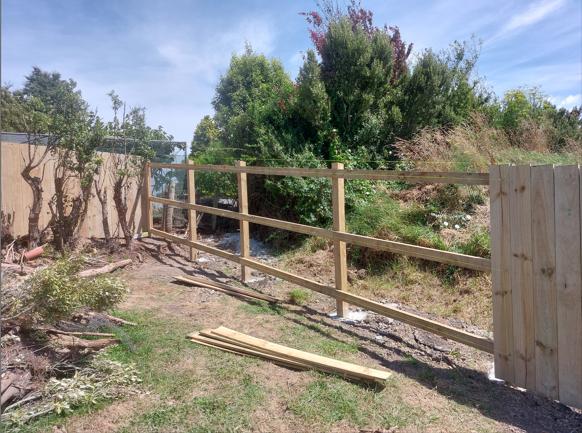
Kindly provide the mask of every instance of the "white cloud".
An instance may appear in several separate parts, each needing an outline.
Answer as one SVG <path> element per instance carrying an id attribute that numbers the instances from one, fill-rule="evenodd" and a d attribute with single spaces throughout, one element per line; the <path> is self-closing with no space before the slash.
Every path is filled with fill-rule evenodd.
<path id="1" fill-rule="evenodd" d="M 500 30 L 487 42 L 491 42 L 539 22 L 549 15 L 561 8 L 565 4 L 565 0 L 542 0 L 530 5 L 527 9 L 512 16 Z"/>
<path id="2" fill-rule="evenodd" d="M 569 95 L 562 99 L 556 98 L 552 98 L 556 106 L 565 108 L 570 109 L 574 107 L 575 106 L 581 106 L 582 104 L 582 94 L 572 94 L 574 95 Z"/>

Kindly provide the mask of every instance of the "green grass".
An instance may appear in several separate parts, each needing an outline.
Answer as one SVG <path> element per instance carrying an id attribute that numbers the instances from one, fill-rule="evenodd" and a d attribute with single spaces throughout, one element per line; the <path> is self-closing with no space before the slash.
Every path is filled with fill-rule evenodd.
<path id="1" fill-rule="evenodd" d="M 311 293 L 305 290 L 299 289 L 298 288 L 292 290 L 288 293 L 289 301 L 294 304 L 297 305 L 303 305 L 307 303 L 311 298 Z"/>
<path id="2" fill-rule="evenodd" d="M 392 198 L 385 192 L 379 192 L 370 202 L 350 211 L 347 218 L 348 231 L 357 234 L 382 238 L 388 235 L 396 236 L 400 240 L 406 242 L 439 249 L 445 249 L 446 247 L 442 239 L 426 222 L 428 210 L 418 205 L 403 209 L 398 202 Z"/>
<path id="3" fill-rule="evenodd" d="M 250 301 L 247 303 L 241 303 L 239 308 L 244 312 L 248 314 L 257 315 L 282 315 L 285 313 L 285 309 L 279 305 L 269 303 L 265 301 Z"/>
<path id="4" fill-rule="evenodd" d="M 378 426 L 385 429 L 393 427 L 397 428 L 418 422 L 421 410 L 397 400 L 394 384 L 389 384 L 387 389 L 380 392 L 376 390 L 348 382 L 339 378 L 325 377 L 315 373 L 316 378 L 289 405 L 290 410 L 296 415 L 309 422 L 331 425 L 342 421 L 362 427 Z"/>

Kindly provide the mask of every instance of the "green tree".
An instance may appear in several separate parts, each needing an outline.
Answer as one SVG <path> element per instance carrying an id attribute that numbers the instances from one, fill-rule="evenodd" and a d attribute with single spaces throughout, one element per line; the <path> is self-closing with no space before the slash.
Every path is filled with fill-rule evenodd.
<path id="1" fill-rule="evenodd" d="M 350 146 L 355 144 L 355 139 L 365 120 L 374 115 L 381 117 L 380 112 L 386 108 L 386 97 L 390 92 L 390 78 L 392 74 L 392 49 L 389 36 L 383 31 L 367 32 L 363 26 L 355 26 L 346 18 L 342 18 L 329 24 L 321 52 L 322 64 L 322 75 L 331 105 L 331 118 L 333 126 L 337 129 L 341 142 Z"/>
<path id="2" fill-rule="evenodd" d="M 330 101 L 324 84 L 321 78 L 321 70 L 314 51 L 308 50 L 303 64 L 299 72 L 297 80 L 297 93 L 295 105 L 295 111 L 297 118 L 298 137 L 305 144 L 312 143 L 317 155 L 325 159 L 329 158 L 329 145 L 331 124 Z M 298 143 L 298 150 L 302 150 L 303 146 Z"/>
<path id="3" fill-rule="evenodd" d="M 196 127 L 191 146 L 191 151 L 190 156 L 194 157 L 209 147 L 210 144 L 218 140 L 220 132 L 213 118 L 209 115 L 205 115 Z"/>
<path id="4" fill-rule="evenodd" d="M 55 194 L 49 202 L 52 218 L 50 224 L 56 246 L 60 250 L 75 243 L 86 216 L 94 176 L 100 161 L 95 151 L 100 142 L 99 127 L 100 121 L 95 113 L 91 112 L 73 80 L 63 80 L 58 72 L 46 72 L 35 66 L 31 74 L 26 77 L 25 84 L 20 93 L 25 101 L 34 98 L 43 103 L 36 108 L 45 114 L 47 119 L 46 130 L 48 137 L 48 146 L 55 160 L 54 171 L 54 182 Z"/>
<path id="5" fill-rule="evenodd" d="M 16 95 L 14 93 L 9 86 L 0 86 L 0 128 L 2 131 L 13 132 L 25 132 L 27 126 L 25 120 L 25 105 L 23 100 Z"/>
<path id="6" fill-rule="evenodd" d="M 438 54 L 429 49 L 424 52 L 414 67 L 411 75 L 404 86 L 402 109 L 404 122 L 402 136 L 406 138 L 411 138 L 413 134 L 425 127 L 445 127 L 457 124 L 467 119 L 470 113 L 484 105 L 488 98 L 487 93 L 481 93 L 478 80 L 472 80 L 472 73 L 478 57 L 478 51 L 475 45 L 464 43 L 454 42 L 448 51 Z"/>
<path id="7" fill-rule="evenodd" d="M 145 107 L 132 107 L 126 111 L 126 105 L 115 92 L 111 91 L 108 95 L 112 100 L 113 118 L 107 125 L 107 132 L 112 136 L 111 145 L 114 151 L 111 155 L 111 163 L 108 168 L 110 178 L 113 180 L 113 200 L 127 249 L 132 247 L 135 230 L 135 211 L 129 209 L 129 203 L 137 201 L 140 188 L 144 183 L 143 170 L 144 162 L 149 161 L 157 154 L 151 143 L 156 140 L 166 141 L 172 139 L 171 135 L 167 134 L 161 126 L 156 129 L 150 127 L 146 124 Z M 136 195 L 133 199 L 129 196 L 133 190 Z"/>
<path id="8" fill-rule="evenodd" d="M 258 159 L 268 159 L 280 153 L 282 148 L 291 140 L 289 129 L 290 107 L 292 106 L 293 84 L 278 60 L 269 60 L 263 55 L 255 54 L 248 45 L 244 55 L 233 55 L 228 71 L 220 79 L 213 102 L 216 113 L 215 120 L 220 132 L 220 139 L 226 148 L 234 149 L 234 157 L 251 162 Z"/>

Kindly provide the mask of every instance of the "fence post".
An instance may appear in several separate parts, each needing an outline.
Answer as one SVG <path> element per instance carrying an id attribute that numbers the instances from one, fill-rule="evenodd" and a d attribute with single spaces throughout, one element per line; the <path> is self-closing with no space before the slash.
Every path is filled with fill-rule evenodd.
<path id="1" fill-rule="evenodd" d="M 344 178 L 334 173 L 332 177 L 332 193 L 333 215 L 333 230 L 339 232 L 345 232 L 345 207 L 344 184 Z M 346 243 L 335 239 L 334 245 L 335 288 L 338 290 L 347 290 L 348 286 L 347 275 Z M 348 312 L 348 304 L 343 301 L 338 299 L 336 308 L 338 317 L 344 317 Z M 343 163 L 332 163 L 332 169 L 337 170 L 343 170 L 344 166 Z"/>
<path id="2" fill-rule="evenodd" d="M 247 178 L 246 172 L 241 171 L 237 173 L 238 195 L 238 199 L 239 213 L 244 214 L 248 214 L 248 201 Z M 240 220 L 240 256 L 244 258 L 250 258 L 249 222 Z M 241 280 L 244 282 L 250 278 L 250 269 L 244 265 L 241 264 Z M 241 168 L 246 167 L 246 162 L 242 161 L 236 161 L 234 166 Z"/>
<path id="3" fill-rule="evenodd" d="M 195 204 L 195 191 L 196 193 L 195 184 L 195 173 L 193 169 L 187 169 L 187 184 L 188 202 L 191 204 Z M 191 209 L 190 208 L 188 217 L 189 227 L 189 236 L 191 241 L 197 241 L 197 214 L 195 210 Z M 190 260 L 193 261 L 197 258 L 197 250 L 194 248 L 190 248 Z M 192 162 L 189 158 L 187 164 L 193 165 L 193 160 Z"/>
<path id="4" fill-rule="evenodd" d="M 153 219 L 151 207 L 151 204 L 149 200 L 151 193 L 151 164 L 149 161 L 144 164 L 144 173 L 142 197 L 143 204 L 142 208 L 144 213 L 143 219 L 145 226 L 145 231 L 147 231 L 148 236 L 151 237 L 151 230 L 153 227 Z M 142 228 L 142 232 L 144 231 Z"/>

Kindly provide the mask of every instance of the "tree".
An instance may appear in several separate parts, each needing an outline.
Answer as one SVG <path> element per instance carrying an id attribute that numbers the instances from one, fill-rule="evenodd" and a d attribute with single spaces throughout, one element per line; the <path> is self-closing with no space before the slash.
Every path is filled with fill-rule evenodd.
<path id="1" fill-rule="evenodd" d="M 411 75 L 404 85 L 402 108 L 404 123 L 401 135 L 405 138 L 411 138 L 413 134 L 425 127 L 448 127 L 459 123 L 468 118 L 470 113 L 484 105 L 488 100 L 489 95 L 478 87 L 479 81 L 472 78 L 472 73 L 479 55 L 478 48 L 473 44 L 454 42 L 447 51 L 437 54 L 429 49 L 424 52 L 415 65 Z"/>
<path id="2" fill-rule="evenodd" d="M 130 193 L 133 187 L 137 186 L 142 187 L 144 183 L 143 172 L 144 163 L 150 160 L 157 154 L 151 143 L 156 140 L 167 141 L 171 140 L 172 136 L 165 132 L 161 126 L 155 129 L 146 125 L 145 108 L 141 107 L 132 107 L 126 112 L 126 105 L 115 92 L 111 91 L 108 95 L 110 96 L 114 115 L 112 120 L 107 125 L 107 131 L 112 136 L 111 145 L 113 151 L 111 155 L 111 162 L 107 167 L 109 176 L 113 183 L 113 199 L 127 249 L 132 247 L 135 232 L 134 211 L 129 209 Z M 140 193 L 140 188 L 134 188 L 137 192 L 133 202 L 137 202 L 137 197 Z"/>
<path id="3" fill-rule="evenodd" d="M 363 26 L 353 26 L 348 19 L 343 18 L 338 21 L 330 23 L 321 53 L 322 61 L 322 75 L 331 105 L 331 120 L 333 125 L 338 131 L 341 142 L 348 146 L 354 146 L 355 138 L 363 123 L 368 116 L 376 114 L 384 108 L 386 95 L 390 93 L 390 85 L 389 81 L 392 71 L 392 50 L 389 37 L 384 32 L 376 32 L 370 37 Z"/>
<path id="4" fill-rule="evenodd" d="M 89 111 L 88 106 L 73 80 L 64 80 L 59 73 L 42 71 L 39 67 L 34 67 L 32 72 L 26 79 L 23 89 L 19 92 L 24 100 L 35 99 L 43 103 L 36 108 L 46 116 L 45 131 L 48 135 L 48 148 L 55 160 L 54 179 L 55 194 L 49 202 L 52 218 L 50 224 L 56 246 L 61 251 L 67 246 L 73 246 L 86 217 L 93 179 L 99 161 L 95 150 L 100 142 L 96 126 L 100 121 L 95 113 Z"/>
<path id="5" fill-rule="evenodd" d="M 24 122 L 25 114 L 25 107 L 22 100 L 11 90 L 10 86 L 0 86 L 0 128 L 2 131 L 13 132 L 26 132 L 26 123 Z"/>
<path id="6" fill-rule="evenodd" d="M 249 162 L 259 159 L 267 159 L 279 153 L 286 143 L 290 141 L 289 122 L 293 91 L 293 83 L 278 60 L 268 60 L 265 56 L 255 54 L 250 46 L 247 46 L 245 53 L 241 56 L 236 55 L 232 57 L 228 71 L 220 79 L 213 102 L 216 124 L 220 131 L 220 140 L 226 148 L 233 148 L 233 156 L 239 159 L 245 159 Z"/>
<path id="7" fill-rule="evenodd" d="M 297 93 L 295 105 L 295 110 L 299 132 L 298 136 L 304 143 L 311 143 L 315 145 L 315 151 L 317 155 L 325 159 L 329 159 L 329 145 L 331 124 L 330 101 L 325 89 L 325 85 L 322 80 L 320 66 L 313 50 L 308 50 L 302 66 L 299 72 L 297 80 Z"/>
<path id="8" fill-rule="evenodd" d="M 213 118 L 209 115 L 205 115 L 196 127 L 191 146 L 191 151 L 190 156 L 194 157 L 209 147 L 210 144 L 218 140 L 220 132 Z"/>

